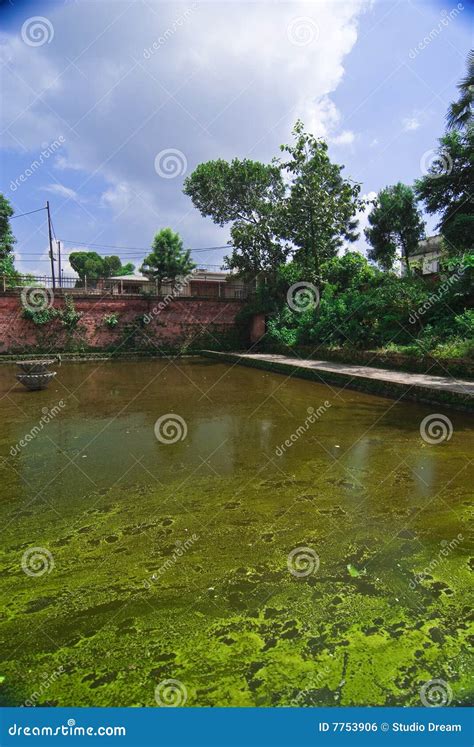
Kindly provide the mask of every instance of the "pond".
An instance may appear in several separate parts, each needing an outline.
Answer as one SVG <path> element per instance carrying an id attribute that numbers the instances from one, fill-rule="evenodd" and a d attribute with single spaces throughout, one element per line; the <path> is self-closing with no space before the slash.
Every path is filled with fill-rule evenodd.
<path id="1" fill-rule="evenodd" d="M 160 360 L 63 364 L 48 391 L 28 392 L 14 383 L 14 366 L 0 366 L 2 421 L 0 448 L 1 561 L 0 688 L 3 705 L 149 706 L 418 705 L 432 680 L 442 680 L 442 698 L 458 705 L 468 703 L 469 561 L 465 515 L 472 495 L 474 439 L 469 415 L 442 408 L 454 428 L 451 438 L 433 444 L 420 436 L 420 422 L 440 409 L 373 396 L 206 359 Z"/>

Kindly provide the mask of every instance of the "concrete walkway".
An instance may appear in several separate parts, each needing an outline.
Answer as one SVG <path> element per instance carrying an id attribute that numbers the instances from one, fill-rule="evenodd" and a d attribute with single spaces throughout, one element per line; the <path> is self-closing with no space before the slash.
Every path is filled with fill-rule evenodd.
<path id="1" fill-rule="evenodd" d="M 264 353 L 217 353 L 213 351 L 204 351 L 206 355 L 227 360 L 234 360 L 243 364 L 280 371 L 289 374 L 338 383 L 348 386 L 395 396 L 406 395 L 407 398 L 423 401 L 459 405 L 471 409 L 471 403 L 474 407 L 474 382 L 448 376 L 444 377 L 418 373 L 403 372 L 372 367 L 316 360 L 304 360 L 283 355 Z"/>

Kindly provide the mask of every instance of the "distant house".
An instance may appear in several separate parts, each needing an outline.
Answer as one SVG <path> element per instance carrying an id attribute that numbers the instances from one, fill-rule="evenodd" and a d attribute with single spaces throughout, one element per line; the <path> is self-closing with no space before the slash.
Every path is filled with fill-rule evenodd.
<path id="1" fill-rule="evenodd" d="M 411 255 L 409 259 L 411 269 L 419 272 L 424 276 L 430 276 L 439 273 L 440 269 L 440 260 L 445 257 L 445 252 L 442 241 L 442 235 L 434 235 L 420 241 L 416 252 Z M 405 269 L 403 274 L 406 274 Z"/>
<path id="2" fill-rule="evenodd" d="M 197 268 L 186 278 L 177 278 L 174 283 L 163 281 L 160 287 L 160 295 L 165 296 L 170 293 L 182 297 L 221 298 L 244 298 L 246 294 L 246 288 L 244 284 L 230 273 L 219 271 L 213 271 Z M 142 274 L 132 274 L 134 275 L 115 276 L 103 281 L 105 287 L 111 290 L 114 295 L 152 293 L 157 291 L 157 283 Z"/>

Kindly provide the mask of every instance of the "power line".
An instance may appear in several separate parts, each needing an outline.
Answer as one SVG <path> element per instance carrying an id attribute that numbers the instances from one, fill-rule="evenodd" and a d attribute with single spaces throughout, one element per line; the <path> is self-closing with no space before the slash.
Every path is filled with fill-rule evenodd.
<path id="1" fill-rule="evenodd" d="M 152 247 L 134 247 L 115 245 L 111 245 L 88 242 L 77 241 L 61 239 L 62 243 L 67 243 L 75 245 L 93 247 L 101 248 L 118 249 L 129 250 L 133 252 L 150 252 Z M 207 251 L 228 249 L 232 246 L 228 244 L 221 246 L 205 247 L 190 249 L 191 252 L 202 252 Z"/>
<path id="2" fill-rule="evenodd" d="M 26 216 L 31 214 L 34 213 L 48 209 L 45 207 L 27 212 L 21 214 L 17 214 L 10 217 L 10 219 Z"/>

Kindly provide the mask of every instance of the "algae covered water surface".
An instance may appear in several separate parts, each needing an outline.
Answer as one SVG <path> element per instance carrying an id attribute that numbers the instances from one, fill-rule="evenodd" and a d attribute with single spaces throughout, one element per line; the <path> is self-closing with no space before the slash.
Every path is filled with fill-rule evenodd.
<path id="1" fill-rule="evenodd" d="M 30 393 L 15 384 L 13 366 L 0 367 L 2 407 L 0 486 L 2 530 L 0 643 L 1 647 L 0 689 L 3 705 L 122 706 L 422 705 L 424 698 L 466 705 L 472 693 L 469 684 L 469 550 L 466 518 L 472 492 L 474 439 L 467 414 L 400 402 L 204 359 L 64 364 L 48 391 Z M 420 424 L 435 413 L 453 426 L 452 437 L 422 438 Z"/>

